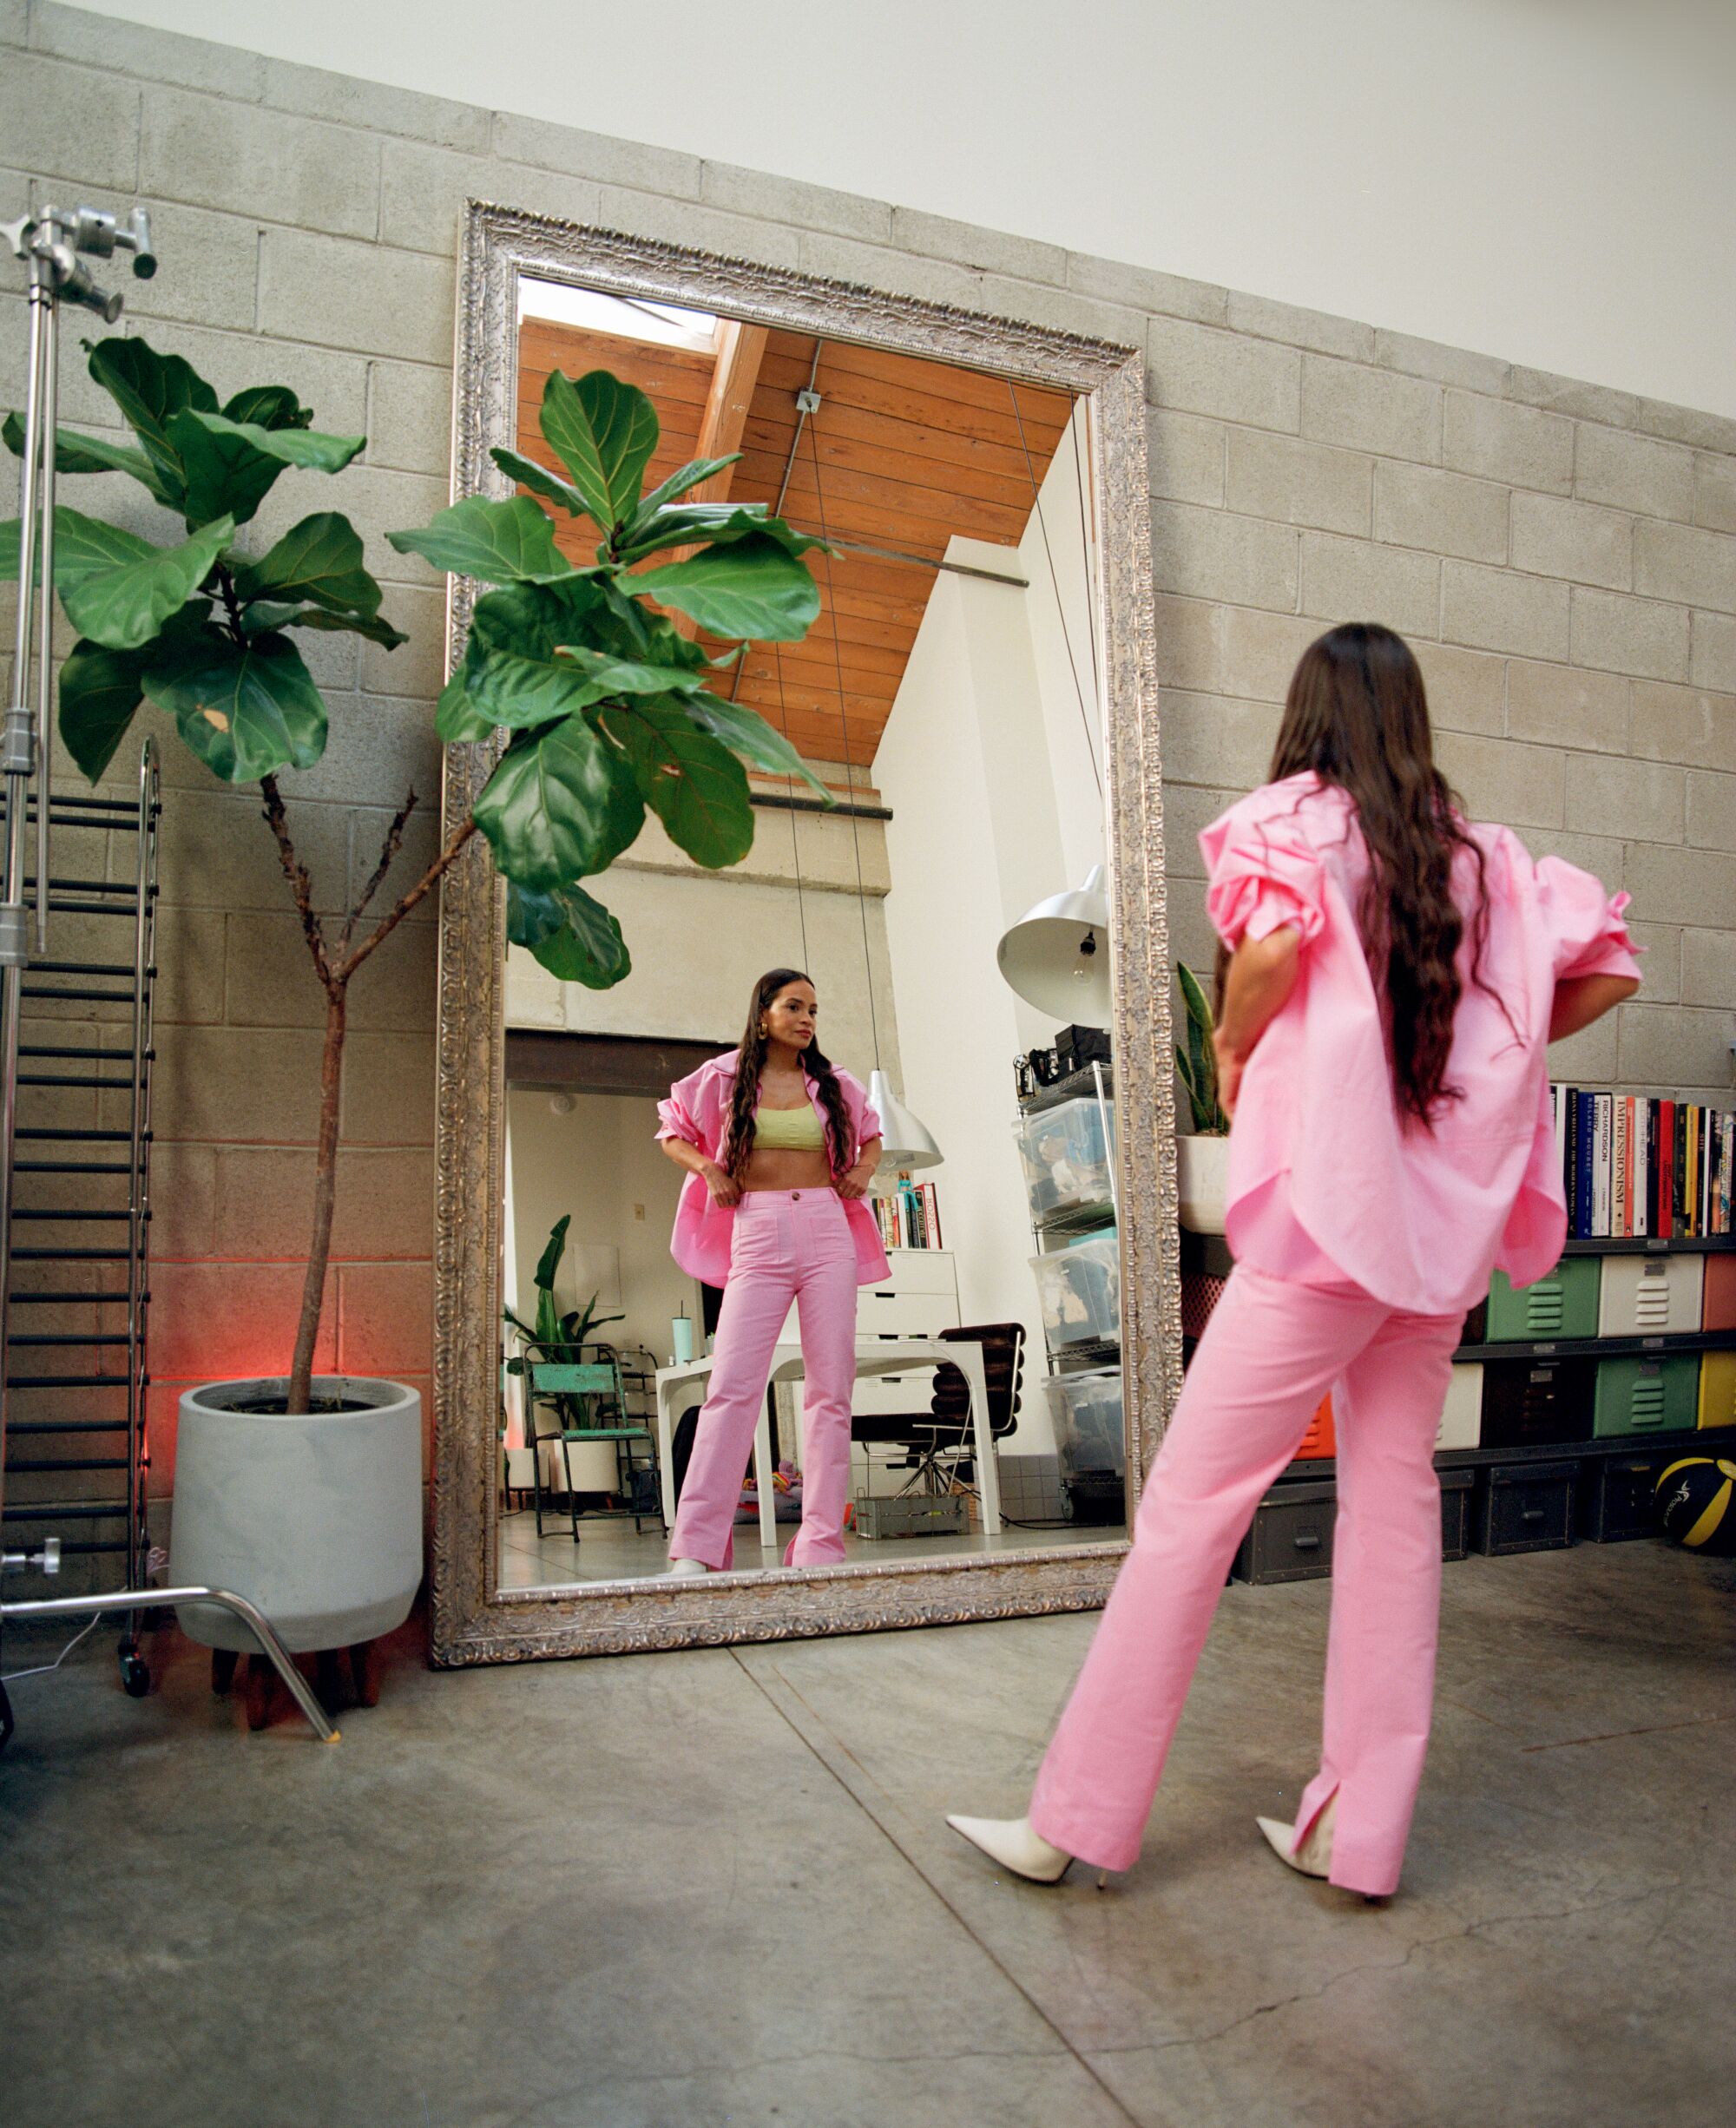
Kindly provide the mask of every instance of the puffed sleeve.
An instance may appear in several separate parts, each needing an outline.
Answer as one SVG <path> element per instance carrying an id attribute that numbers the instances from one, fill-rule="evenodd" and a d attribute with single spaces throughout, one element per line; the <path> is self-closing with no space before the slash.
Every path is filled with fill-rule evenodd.
<path id="1" fill-rule="evenodd" d="M 1639 978 L 1637 949 L 1627 931 L 1624 914 L 1631 898 L 1624 890 L 1610 897 L 1597 877 L 1559 857 L 1549 855 L 1535 862 L 1535 877 L 1537 904 L 1553 946 L 1555 972 L 1557 981 L 1601 974 Z"/>
<path id="2" fill-rule="evenodd" d="M 1325 921 L 1321 864 L 1295 815 L 1274 806 L 1270 785 L 1238 803 L 1202 831 L 1198 838 L 1208 874 L 1207 912 L 1220 936 L 1233 951 L 1246 939 L 1259 940 L 1286 925 L 1297 929 L 1305 945 L 1318 935 Z"/>
<path id="3" fill-rule="evenodd" d="M 671 1086 L 668 1096 L 658 1103 L 659 1127 L 655 1134 L 656 1140 L 678 1139 L 698 1146 L 703 1146 L 703 1133 L 696 1115 L 700 1087 L 705 1067 Z"/>

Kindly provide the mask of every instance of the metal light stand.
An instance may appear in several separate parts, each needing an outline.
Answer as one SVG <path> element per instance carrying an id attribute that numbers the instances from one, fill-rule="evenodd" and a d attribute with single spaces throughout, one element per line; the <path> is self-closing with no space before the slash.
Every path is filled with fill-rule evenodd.
<path id="1" fill-rule="evenodd" d="M 0 1508 L 3 1508 L 8 1342 L 20 1016 L 25 968 L 48 948 L 52 744 L 54 557 L 59 308 L 63 301 L 82 305 L 113 325 L 122 312 L 123 297 L 97 287 L 82 259 L 131 253 L 134 275 L 148 279 L 156 273 L 148 210 L 135 207 L 125 219 L 82 206 L 68 211 L 48 206 L 0 227 L 0 235 L 29 274 L 29 361 L 20 486 L 18 594 L 10 701 L 0 726 L 0 773 L 5 790 L 5 836 L 0 864 Z M 339 1737 L 267 1620 L 245 1598 L 201 1586 L 155 1591 L 137 1587 L 92 1596 L 0 1604 L 0 1645 L 7 1619 L 87 1616 L 202 1600 L 224 1607 L 248 1625 L 316 1731 L 327 1743 Z M 0 1575 L 30 1566 L 52 1576 L 60 1569 L 60 1542 L 48 1538 L 36 1553 L 0 1549 Z M 29 818 L 35 806 L 35 907 L 25 901 Z M 0 1680 L 0 1749 L 15 1726 L 3 1681 Z"/>

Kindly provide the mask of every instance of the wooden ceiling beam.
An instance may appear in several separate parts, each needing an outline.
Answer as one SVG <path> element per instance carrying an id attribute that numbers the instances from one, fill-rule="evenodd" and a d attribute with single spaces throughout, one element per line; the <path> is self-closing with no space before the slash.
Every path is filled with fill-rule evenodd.
<path id="1" fill-rule="evenodd" d="M 718 320 L 718 351 L 707 402 L 701 418 L 695 456 L 701 457 L 725 457 L 739 450 L 768 339 L 767 329 L 728 319 Z M 692 491 L 687 501 L 716 502 L 727 500 L 736 469 L 730 466 Z"/>

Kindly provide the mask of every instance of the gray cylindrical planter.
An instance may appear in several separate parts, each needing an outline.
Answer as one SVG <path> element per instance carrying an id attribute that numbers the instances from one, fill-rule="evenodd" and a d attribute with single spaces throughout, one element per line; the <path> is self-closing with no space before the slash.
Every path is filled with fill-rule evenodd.
<path id="1" fill-rule="evenodd" d="M 421 1401 L 418 1391 L 386 1380 L 326 1376 L 313 1379 L 313 1395 L 362 1403 L 365 1409 L 308 1415 L 248 1412 L 233 1406 L 285 1391 L 282 1376 L 201 1385 L 180 1397 L 169 1573 L 172 1584 L 214 1586 L 245 1596 L 265 1613 L 291 1652 L 353 1647 L 393 1630 L 407 1618 L 421 1576 L 423 1530 Z M 209 1647 L 251 1652 L 253 1639 L 233 1615 L 207 1605 L 178 1606 L 179 1623 L 192 1639 Z"/>
<path id="2" fill-rule="evenodd" d="M 1224 1233 L 1228 1179 L 1229 1139 L 1226 1136 L 1177 1134 L 1179 1218 L 1181 1225 L 1195 1232 L 1217 1235 Z"/>

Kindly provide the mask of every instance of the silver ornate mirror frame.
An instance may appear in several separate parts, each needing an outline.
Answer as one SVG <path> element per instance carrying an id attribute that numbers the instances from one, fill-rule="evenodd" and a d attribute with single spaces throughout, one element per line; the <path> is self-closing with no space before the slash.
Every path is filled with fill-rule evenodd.
<path id="1" fill-rule="evenodd" d="M 1142 350 L 472 201 L 461 242 L 452 496 L 511 492 L 487 455 L 491 443 L 514 443 L 517 279 L 523 274 L 708 311 L 753 323 L 852 340 L 1088 395 L 1106 647 L 1110 869 L 1121 1182 L 1123 1367 L 1128 1409 L 1128 1521 L 1180 1382 L 1181 1345 L 1170 1014 Z M 1090 1608 L 1103 1602 L 1126 1540 L 935 1561 L 720 1574 L 704 1580 L 502 1591 L 496 1584 L 503 1153 L 503 892 L 479 837 L 447 875 L 441 893 L 438 1001 L 431 1658 L 437 1666 L 780 1639 Z M 446 749 L 443 803 L 445 835 L 464 820 L 496 757 L 480 743 Z M 473 586 L 454 581 L 449 601 L 448 667 L 462 654 Z"/>

